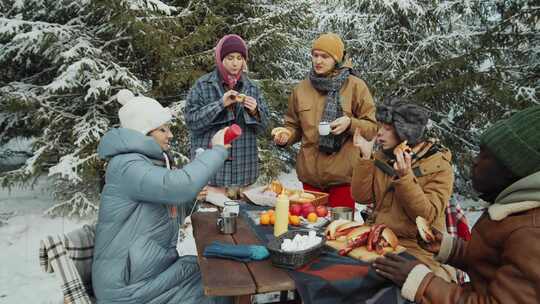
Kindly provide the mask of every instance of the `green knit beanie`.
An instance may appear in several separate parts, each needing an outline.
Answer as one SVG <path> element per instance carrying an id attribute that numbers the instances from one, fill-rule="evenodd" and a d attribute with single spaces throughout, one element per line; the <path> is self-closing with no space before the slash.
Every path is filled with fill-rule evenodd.
<path id="1" fill-rule="evenodd" d="M 518 177 L 524 177 L 536 172 L 540 171 L 540 106 L 534 106 L 513 114 L 509 119 L 499 121 L 485 131 L 481 136 L 481 145 L 487 148 L 503 164 Z"/>

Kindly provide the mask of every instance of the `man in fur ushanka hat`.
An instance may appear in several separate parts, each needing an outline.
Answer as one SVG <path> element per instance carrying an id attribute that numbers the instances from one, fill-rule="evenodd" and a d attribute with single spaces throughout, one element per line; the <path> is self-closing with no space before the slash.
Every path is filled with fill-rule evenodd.
<path id="1" fill-rule="evenodd" d="M 374 209 L 367 221 L 372 224 L 384 224 L 397 234 L 400 245 L 404 246 L 410 254 L 429 267 L 433 273 L 448 282 L 455 280 L 455 269 L 440 263 L 433 258 L 432 254 L 419 246 L 416 236 L 416 217 L 423 217 L 433 226 L 442 231 L 446 230 L 446 208 L 453 190 L 454 175 L 452 167 L 450 151 L 442 146 L 435 140 L 424 138 L 429 116 L 429 110 L 399 98 L 394 98 L 378 106 L 376 114 L 379 126 L 376 138 L 370 141 L 366 140 L 358 131 L 355 135 L 354 142 L 360 151 L 360 159 L 354 168 L 351 187 L 353 196 L 360 203 L 373 205 Z M 373 153 L 373 147 L 375 140 L 382 149 Z"/>
<path id="2" fill-rule="evenodd" d="M 454 266 L 467 272 L 471 281 L 463 286 L 447 282 L 434 275 L 430 269 L 418 261 L 408 261 L 393 255 L 377 260 L 374 266 L 379 273 L 402 287 L 402 295 L 409 300 L 419 304 L 430 303 L 436 304 L 479 303 L 531 304 L 539 303 L 540 295 L 540 124 L 540 106 L 534 106 L 518 112 L 508 119 L 497 122 L 482 134 L 480 140 L 480 153 L 475 160 L 472 169 L 472 185 L 490 205 L 473 227 L 470 241 L 456 239 L 440 232 L 445 230 L 434 229 L 435 240 L 429 243 L 419 240 L 422 248 L 434 255 L 437 260 Z"/>

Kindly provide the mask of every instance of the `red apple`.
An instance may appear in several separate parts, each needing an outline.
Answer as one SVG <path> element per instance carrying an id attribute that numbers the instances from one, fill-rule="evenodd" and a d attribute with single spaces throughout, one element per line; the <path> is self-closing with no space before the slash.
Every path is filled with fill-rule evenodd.
<path id="1" fill-rule="evenodd" d="M 308 214 L 314 212 L 316 212 L 315 208 L 312 204 L 308 203 L 306 203 L 310 205 L 305 205 L 305 203 L 302 207 L 302 216 L 305 218 L 307 218 Z"/>
<path id="2" fill-rule="evenodd" d="M 289 212 L 290 210 L 291 215 L 300 216 L 302 213 L 302 206 L 299 204 L 291 204 Z"/>
<path id="3" fill-rule="evenodd" d="M 313 205 L 309 202 L 305 202 L 307 203 L 303 203 L 302 206 L 301 204 L 302 210 L 307 209 L 313 207 Z"/>
<path id="4" fill-rule="evenodd" d="M 327 208 L 325 206 L 321 205 L 320 205 L 316 207 L 316 213 L 318 217 L 323 217 L 327 216 L 328 212 Z"/>

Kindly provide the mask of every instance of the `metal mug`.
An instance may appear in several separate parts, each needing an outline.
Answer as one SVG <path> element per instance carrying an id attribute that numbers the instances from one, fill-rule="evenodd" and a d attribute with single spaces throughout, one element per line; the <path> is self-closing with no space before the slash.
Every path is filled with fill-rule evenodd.
<path id="1" fill-rule="evenodd" d="M 227 201 L 223 203 L 225 204 L 224 205 L 222 213 L 223 216 L 234 216 L 232 215 L 238 216 L 240 209 L 239 203 L 236 201 Z"/>
<path id="2" fill-rule="evenodd" d="M 354 211 L 352 208 L 346 207 L 333 207 L 331 210 L 331 219 L 332 221 L 340 219 L 349 220 L 351 221 L 354 220 Z"/>
<path id="3" fill-rule="evenodd" d="M 218 217 L 217 222 L 217 226 L 219 230 L 222 234 L 234 234 L 236 231 L 236 225 L 237 215 L 230 216 L 226 216 L 222 215 Z"/>

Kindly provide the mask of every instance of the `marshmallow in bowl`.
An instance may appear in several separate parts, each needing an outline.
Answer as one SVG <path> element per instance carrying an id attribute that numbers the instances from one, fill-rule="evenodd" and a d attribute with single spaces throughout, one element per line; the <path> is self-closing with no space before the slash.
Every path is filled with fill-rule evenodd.
<path id="1" fill-rule="evenodd" d="M 316 235 L 315 231 L 311 230 L 307 235 L 296 234 L 293 239 L 284 239 L 281 245 L 281 249 L 287 252 L 304 250 L 315 246 L 319 244 L 322 240 L 322 238 Z"/>

